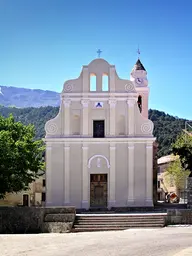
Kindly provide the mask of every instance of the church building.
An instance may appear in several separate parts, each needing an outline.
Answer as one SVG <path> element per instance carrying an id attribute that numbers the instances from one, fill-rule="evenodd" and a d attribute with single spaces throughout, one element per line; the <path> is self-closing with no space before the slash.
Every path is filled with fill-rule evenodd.
<path id="1" fill-rule="evenodd" d="M 101 58 L 97 58 L 87 65 L 83 66 L 79 77 L 65 82 L 63 88 L 59 112 L 57 116 L 47 122 L 45 126 L 46 134 L 45 140 L 46 146 L 46 206 L 74 206 L 78 209 L 125 207 L 136 207 L 153 206 L 153 143 L 155 139 L 153 135 L 153 124 L 148 118 L 148 105 L 149 89 L 146 71 L 139 58 L 131 71 L 130 80 L 119 78 L 114 65 L 110 65 L 107 61 Z"/>

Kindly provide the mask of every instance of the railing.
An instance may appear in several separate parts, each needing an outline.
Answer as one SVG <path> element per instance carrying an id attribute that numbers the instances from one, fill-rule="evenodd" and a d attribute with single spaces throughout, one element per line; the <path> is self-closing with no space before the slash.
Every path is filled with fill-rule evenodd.
<path id="1" fill-rule="evenodd" d="M 185 132 L 188 133 L 191 137 L 192 135 L 192 121 L 186 121 L 185 124 Z"/>
<path id="2" fill-rule="evenodd" d="M 186 135 L 185 138 L 186 144 L 188 142 L 189 136 L 192 136 L 192 121 L 186 121 L 185 124 L 185 129 L 182 130 L 185 132 Z"/>

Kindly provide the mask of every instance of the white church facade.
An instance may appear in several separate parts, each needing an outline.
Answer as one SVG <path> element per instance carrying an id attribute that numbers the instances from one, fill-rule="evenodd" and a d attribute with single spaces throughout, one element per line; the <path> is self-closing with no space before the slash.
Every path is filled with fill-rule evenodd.
<path id="1" fill-rule="evenodd" d="M 130 80 L 120 79 L 117 74 L 115 67 L 103 59 L 99 58 L 94 60 L 88 65 L 83 67 L 80 76 L 76 79 L 70 80 L 65 82 L 63 88 L 59 113 L 56 117 L 48 121 L 45 126 L 46 134 L 45 140 L 46 146 L 46 206 L 74 206 L 78 209 L 124 207 L 133 207 L 153 206 L 153 143 L 155 139 L 153 136 L 153 124 L 148 118 L 148 102 L 149 90 L 146 70 L 139 59 L 131 72 Z"/>

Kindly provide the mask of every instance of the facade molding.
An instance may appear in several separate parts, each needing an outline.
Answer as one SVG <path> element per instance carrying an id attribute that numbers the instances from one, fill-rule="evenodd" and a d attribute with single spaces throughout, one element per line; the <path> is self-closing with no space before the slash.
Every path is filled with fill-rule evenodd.
<path id="1" fill-rule="evenodd" d="M 73 100 L 85 98 L 94 99 L 99 97 L 104 98 L 106 98 L 106 100 L 109 100 L 109 98 L 113 98 L 124 97 L 127 99 L 130 97 L 136 96 L 136 93 L 118 92 L 105 92 L 101 91 L 103 92 L 80 92 L 70 93 L 66 93 L 60 97 L 62 98 L 62 99 L 74 97 L 76 97 L 77 98 L 73 98 Z"/>
<path id="2" fill-rule="evenodd" d="M 105 159 L 107 164 L 107 168 L 110 168 L 109 160 L 107 159 L 108 158 L 102 155 L 95 155 L 91 157 L 88 162 L 88 168 L 91 168 L 91 163 L 93 159 L 97 158 L 101 158 Z"/>
<path id="3" fill-rule="evenodd" d="M 71 102 L 71 99 L 67 99 L 69 98 L 65 99 L 67 98 L 63 99 L 63 103 L 65 107 L 65 108 L 69 108 L 71 104 L 72 100 Z"/>
<path id="4" fill-rule="evenodd" d="M 129 107 L 134 107 L 135 103 L 136 103 L 136 99 L 132 98 L 131 98 L 127 100 L 127 103 Z"/>
<path id="5" fill-rule="evenodd" d="M 89 104 L 90 100 L 88 99 L 83 99 L 82 101 L 81 99 L 81 103 L 85 109 L 86 108 L 90 105 Z"/>
<path id="6" fill-rule="evenodd" d="M 92 138 L 94 137 L 87 138 L 89 137 L 83 138 L 64 137 L 60 138 L 47 138 L 43 140 L 46 142 L 48 142 L 52 144 L 57 143 L 61 144 L 66 143 L 94 143 L 92 144 L 96 143 L 103 144 L 111 142 L 112 143 L 126 143 L 130 142 L 135 143 L 145 143 L 150 142 L 152 143 L 157 139 L 155 138 L 151 136 L 152 137 L 139 137 L 141 138 L 133 137 L 122 137 L 116 138 L 118 137 L 100 138 Z"/>
<path id="7" fill-rule="evenodd" d="M 134 143 L 132 142 L 128 142 L 128 149 L 134 149 Z"/>
<path id="8" fill-rule="evenodd" d="M 109 99 L 108 102 L 110 106 L 110 108 L 115 108 L 117 101 L 116 99 Z"/>

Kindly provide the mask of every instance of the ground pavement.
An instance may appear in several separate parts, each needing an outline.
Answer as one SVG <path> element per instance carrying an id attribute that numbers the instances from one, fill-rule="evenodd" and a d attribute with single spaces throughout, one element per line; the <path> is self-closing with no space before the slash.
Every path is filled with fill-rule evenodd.
<path id="1" fill-rule="evenodd" d="M 192 227 L 167 227 L 159 229 L 130 229 L 123 231 L 96 232 L 88 233 L 51 234 L 21 235 L 0 235 L 0 256 L 63 256 L 67 255 L 72 256 L 118 256 L 120 255 L 133 256 L 192 256 Z"/>

